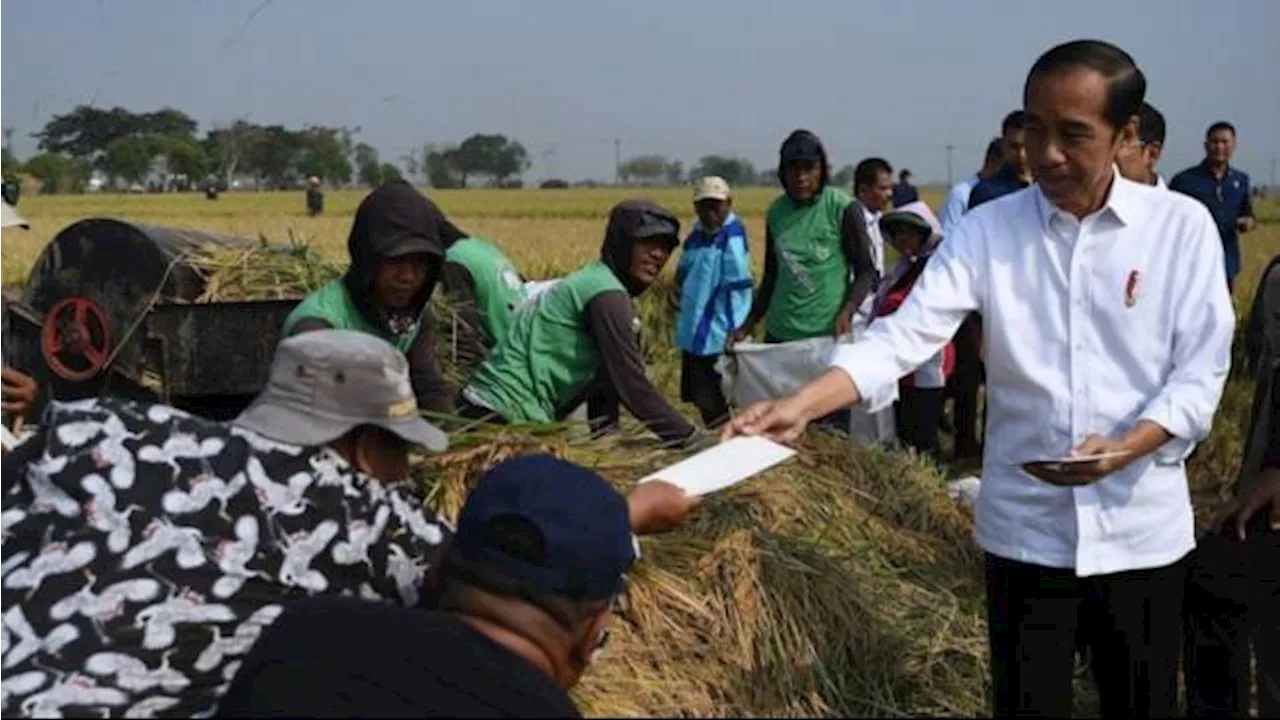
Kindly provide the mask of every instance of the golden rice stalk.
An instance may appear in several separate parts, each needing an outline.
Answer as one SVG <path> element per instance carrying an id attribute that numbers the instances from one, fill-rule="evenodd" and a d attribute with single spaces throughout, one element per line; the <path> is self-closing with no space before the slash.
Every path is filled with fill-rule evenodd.
<path id="1" fill-rule="evenodd" d="M 800 442 L 797 458 L 728 491 L 708 497 L 686 528 L 642 542 L 643 560 L 632 573 L 630 605 L 636 627 L 619 621 L 606 655 L 588 671 L 575 696 L 590 715 L 644 717 L 975 715 L 984 712 L 987 691 L 986 640 L 981 598 L 980 556 L 971 540 L 972 520 L 947 497 L 941 479 L 933 470 L 909 457 L 849 447 L 834 438 L 815 433 Z M 456 434 L 450 452 L 419 459 L 417 473 L 430 495 L 430 504 L 454 519 L 472 483 L 488 468 L 510 456 L 546 451 L 600 471 L 625 491 L 639 478 L 680 458 L 679 452 L 643 448 L 642 431 L 628 424 L 623 434 L 590 441 L 582 425 L 565 424 L 542 428 L 479 426 Z"/>

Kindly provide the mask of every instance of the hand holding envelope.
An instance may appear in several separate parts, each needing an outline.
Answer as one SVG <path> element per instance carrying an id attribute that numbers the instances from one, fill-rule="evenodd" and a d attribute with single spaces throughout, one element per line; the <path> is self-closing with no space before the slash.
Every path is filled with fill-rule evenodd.
<path id="1" fill-rule="evenodd" d="M 1067 457 L 1026 463 L 1021 466 L 1028 473 L 1045 482 L 1063 487 L 1077 487 L 1091 484 L 1123 468 L 1135 458 L 1135 454 L 1122 442 L 1108 439 L 1099 435 L 1091 435 Z"/>

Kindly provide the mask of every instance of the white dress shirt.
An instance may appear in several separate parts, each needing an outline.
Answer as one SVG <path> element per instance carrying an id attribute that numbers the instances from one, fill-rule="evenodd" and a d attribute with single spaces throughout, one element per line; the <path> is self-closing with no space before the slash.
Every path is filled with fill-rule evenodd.
<path id="1" fill-rule="evenodd" d="M 1194 548 L 1193 517 L 1183 462 L 1196 443 L 1207 435 L 1228 373 L 1235 316 L 1221 272 L 1222 248 L 1212 216 L 1194 199 L 1124 180 L 1117 172 L 1105 206 L 1081 221 L 1049 204 L 1037 185 L 1000 198 L 969 212 L 942 243 L 899 311 L 872 324 L 858 342 L 837 347 L 831 362 L 851 377 L 871 411 L 891 402 L 898 379 L 931 357 L 952 337 L 969 311 L 982 313 L 987 376 L 987 427 L 976 533 L 979 544 L 991 554 L 1041 566 L 1074 568 L 1079 577 L 1166 566 Z M 1025 462 L 1061 458 L 1092 433 L 1118 439 L 1142 418 L 1156 422 L 1174 437 L 1165 445 L 1108 477 L 1085 487 L 1063 488 L 1040 481 L 1020 469 Z"/>
<path id="2" fill-rule="evenodd" d="M 1161 175 L 1157 173 L 1156 176 L 1156 182 L 1155 187 L 1159 189 L 1165 190 L 1169 189 L 1165 180 Z"/>
<path id="3" fill-rule="evenodd" d="M 870 242 L 870 247 L 873 263 L 876 269 L 878 278 L 883 279 L 885 275 L 885 242 L 882 235 L 879 222 L 884 213 L 871 211 L 859 201 L 855 201 L 862 213 Z M 857 312 L 856 324 L 863 326 L 871 320 L 875 297 L 875 288 L 864 299 Z M 850 282 L 854 279 L 851 271 Z"/>
<path id="4" fill-rule="evenodd" d="M 947 195 L 939 217 L 939 221 L 944 236 L 966 212 L 968 208 L 969 197 L 973 189 L 982 180 L 977 173 L 953 186 Z"/>

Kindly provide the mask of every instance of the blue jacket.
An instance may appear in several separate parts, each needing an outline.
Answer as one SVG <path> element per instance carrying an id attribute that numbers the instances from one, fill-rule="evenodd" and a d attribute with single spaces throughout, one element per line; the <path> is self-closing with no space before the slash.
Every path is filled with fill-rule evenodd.
<path id="1" fill-rule="evenodd" d="M 676 273 L 681 299 L 676 329 L 676 344 L 682 350 L 700 356 L 721 354 L 724 350 L 728 336 L 746 321 L 752 302 L 752 286 L 746 229 L 738 217 L 732 212 L 718 231 L 708 234 L 697 221 L 685 242 Z"/>
<path id="2" fill-rule="evenodd" d="M 1235 224 L 1238 218 L 1254 216 L 1250 198 L 1250 178 L 1245 172 L 1229 167 L 1221 181 L 1215 177 L 1207 163 L 1203 162 L 1176 174 L 1169 183 L 1169 189 L 1194 197 L 1209 209 L 1219 230 L 1223 242 L 1228 280 L 1233 280 L 1240 271 L 1241 263 L 1238 235 Z"/>

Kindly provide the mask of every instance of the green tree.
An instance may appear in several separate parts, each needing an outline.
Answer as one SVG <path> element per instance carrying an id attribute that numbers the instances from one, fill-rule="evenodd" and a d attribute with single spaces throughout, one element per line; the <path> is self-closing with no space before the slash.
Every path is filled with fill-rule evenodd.
<path id="1" fill-rule="evenodd" d="M 462 174 L 457 165 L 457 148 L 453 146 L 439 146 L 432 144 L 427 144 L 423 149 L 421 167 L 428 183 L 431 187 L 439 189 L 450 189 L 464 187 Z"/>
<path id="2" fill-rule="evenodd" d="M 685 173 L 685 169 L 683 163 L 677 159 L 664 164 L 664 173 L 665 179 L 668 185 L 676 186 L 684 183 Z"/>
<path id="3" fill-rule="evenodd" d="M 732 185 L 742 185 L 749 184 L 756 176 L 754 168 L 750 162 L 742 158 L 717 155 L 708 155 L 702 157 L 697 165 L 690 171 L 693 179 L 713 175 L 721 177 Z"/>
<path id="4" fill-rule="evenodd" d="M 257 132 L 253 133 L 244 158 L 244 168 L 271 188 L 286 189 L 296 184 L 298 161 L 300 154 L 299 134 L 289 130 L 280 124 L 260 128 Z"/>
<path id="5" fill-rule="evenodd" d="M 667 168 L 668 161 L 663 155 L 646 154 L 630 158 L 623 162 L 619 168 L 620 179 L 625 183 L 636 179 L 642 184 L 652 184 L 663 178 Z"/>
<path id="6" fill-rule="evenodd" d="M 145 179 L 151 168 L 152 161 L 156 154 L 153 142 L 145 138 L 129 137 L 120 137 L 110 142 L 105 148 L 100 163 L 103 170 L 113 181 L 118 178 L 129 184 L 140 183 Z"/>
<path id="7" fill-rule="evenodd" d="M 60 153 L 45 152 L 28 159 L 24 165 L 24 171 L 41 180 L 42 192 L 52 193 L 81 192 L 90 174 L 90 169 L 86 161 L 78 161 Z"/>
<path id="8" fill-rule="evenodd" d="M 379 184 L 404 179 L 404 177 L 399 167 L 391 163 L 382 163 L 379 169 Z"/>
<path id="9" fill-rule="evenodd" d="M 258 142 L 262 132 L 261 127 L 243 120 L 238 120 L 227 127 L 212 129 L 201 144 L 210 160 L 211 171 L 216 173 L 223 181 L 225 185 L 230 186 L 234 175 L 245 168 L 246 159 L 252 147 Z"/>
<path id="10" fill-rule="evenodd" d="M 357 177 L 362 184 L 371 187 L 377 187 L 381 182 L 381 165 L 378 152 L 375 148 L 367 143 L 359 142 L 354 146 L 354 154 Z"/>
<path id="11" fill-rule="evenodd" d="M 180 137 L 161 137 L 157 142 L 159 154 L 164 158 L 168 172 L 183 178 L 181 184 L 184 189 L 189 189 L 203 180 L 210 168 L 210 160 L 203 146 L 193 139 Z"/>
<path id="12" fill-rule="evenodd" d="M 474 175 L 488 176 L 494 185 L 502 185 L 509 177 L 520 175 L 531 166 L 527 151 L 519 142 L 509 140 L 505 135 L 476 133 L 467 138 L 458 146 L 454 160 L 460 174 L 460 186 L 466 187 L 469 176 Z"/>
<path id="13" fill-rule="evenodd" d="M 315 176 L 323 179 L 332 184 L 343 185 L 348 184 L 352 178 L 352 168 L 348 153 L 343 141 L 342 129 L 323 127 L 306 127 L 297 134 L 299 153 L 297 170 L 301 176 Z"/>
<path id="14" fill-rule="evenodd" d="M 41 150 L 66 154 L 74 158 L 99 158 L 113 141 L 124 138 L 159 137 L 193 138 L 197 126 L 197 122 L 181 111 L 171 108 L 164 108 L 155 112 L 138 114 L 121 107 L 105 109 L 82 105 L 67 113 L 54 116 L 36 135 Z"/>

